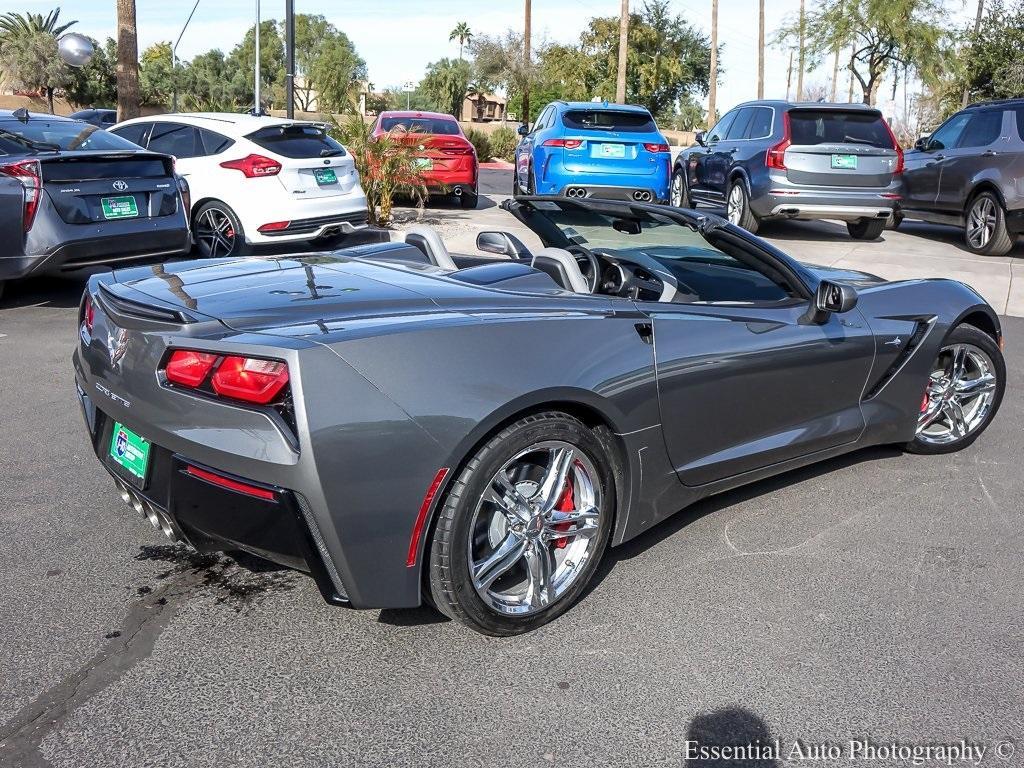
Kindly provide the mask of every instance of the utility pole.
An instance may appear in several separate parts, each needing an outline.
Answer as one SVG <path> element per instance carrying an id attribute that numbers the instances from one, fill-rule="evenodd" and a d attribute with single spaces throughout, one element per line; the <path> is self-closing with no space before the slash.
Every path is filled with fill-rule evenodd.
<path id="1" fill-rule="evenodd" d="M 198 6 L 200 0 L 196 0 L 191 12 L 188 17 L 176 41 L 172 47 L 172 112 L 178 112 L 177 76 L 176 69 L 176 50 Z"/>
<path id="2" fill-rule="evenodd" d="M 525 4 L 524 45 L 523 43 L 524 71 L 524 75 L 522 105 L 523 113 L 521 120 L 523 124 L 529 125 L 530 121 L 529 104 L 529 84 L 531 64 L 531 0 L 524 0 Z"/>
<path id="3" fill-rule="evenodd" d="M 626 100 L 626 71 L 628 48 L 629 6 L 629 0 L 621 0 L 619 35 L 619 42 L 617 70 L 616 93 L 615 99 L 617 103 L 624 104 Z"/>
<path id="4" fill-rule="evenodd" d="M 707 125 L 709 131 L 716 123 L 716 111 L 718 68 L 717 54 L 718 38 L 718 0 L 712 0 L 711 37 L 711 50 L 709 94 Z"/>
<path id="5" fill-rule="evenodd" d="M 975 36 L 979 33 L 983 15 L 984 0 L 978 0 L 977 12 L 974 27 L 974 32 Z M 962 107 L 966 107 L 969 100 L 969 86 L 965 86 L 962 96 Z"/>
<path id="6" fill-rule="evenodd" d="M 286 75 L 285 79 L 286 89 L 286 116 L 290 119 L 294 119 L 294 90 L 295 68 L 295 33 L 294 10 L 294 0 L 285 0 L 286 7 L 285 12 L 286 26 L 285 30 L 286 58 Z"/>
<path id="7" fill-rule="evenodd" d="M 793 64 L 793 51 L 794 50 L 790 49 L 789 62 L 787 71 L 786 90 L 786 101 L 789 101 L 790 97 L 790 92 L 792 76 Z"/>
<path id="8" fill-rule="evenodd" d="M 757 92 L 757 99 L 764 99 L 764 74 L 765 52 L 765 5 L 764 0 L 759 0 L 759 16 L 758 39 L 758 69 Z"/>
<path id="9" fill-rule="evenodd" d="M 801 101 L 803 97 L 803 87 L 805 63 L 805 0 L 801 0 L 799 14 L 799 68 L 796 93 L 796 101 Z"/>
<path id="10" fill-rule="evenodd" d="M 262 111 L 261 107 L 260 84 L 260 78 L 261 74 L 260 69 L 260 0 L 255 0 L 255 31 L 254 29 L 255 51 L 254 86 L 254 110 L 253 114 L 260 115 Z"/>

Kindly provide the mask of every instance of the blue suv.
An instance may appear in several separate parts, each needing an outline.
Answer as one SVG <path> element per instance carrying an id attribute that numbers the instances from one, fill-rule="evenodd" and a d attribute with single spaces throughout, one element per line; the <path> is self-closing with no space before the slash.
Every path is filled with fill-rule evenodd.
<path id="1" fill-rule="evenodd" d="M 518 130 L 522 140 L 516 148 L 513 195 L 560 195 L 572 198 L 595 198 L 649 202 L 668 202 L 672 162 L 669 147 L 648 110 L 639 106 L 602 103 L 556 101 L 544 107 L 532 128 L 525 125 Z"/>

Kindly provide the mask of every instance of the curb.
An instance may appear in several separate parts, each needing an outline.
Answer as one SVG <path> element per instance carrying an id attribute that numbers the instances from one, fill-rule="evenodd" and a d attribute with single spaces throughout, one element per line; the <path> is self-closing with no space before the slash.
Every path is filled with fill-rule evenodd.
<path id="1" fill-rule="evenodd" d="M 483 169 L 504 170 L 511 170 L 515 167 L 513 163 L 502 161 L 490 161 L 492 162 L 479 163 L 479 168 Z"/>

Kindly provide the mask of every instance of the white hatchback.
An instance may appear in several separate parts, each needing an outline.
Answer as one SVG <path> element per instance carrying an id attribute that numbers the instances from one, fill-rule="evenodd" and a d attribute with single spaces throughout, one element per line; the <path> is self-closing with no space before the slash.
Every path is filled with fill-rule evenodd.
<path id="1" fill-rule="evenodd" d="M 317 123 L 243 114 L 219 113 L 177 113 L 138 118 L 118 123 L 110 131 L 138 145 L 175 156 L 177 173 L 187 178 L 191 193 L 193 237 L 203 257 L 233 256 L 245 252 L 247 245 L 314 239 L 367 227 L 367 203 L 351 155 Z"/>

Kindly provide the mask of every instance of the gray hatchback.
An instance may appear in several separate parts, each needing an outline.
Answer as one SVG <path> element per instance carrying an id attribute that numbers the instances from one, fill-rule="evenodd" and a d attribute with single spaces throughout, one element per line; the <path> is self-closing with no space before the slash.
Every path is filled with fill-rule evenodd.
<path id="1" fill-rule="evenodd" d="M 697 133 L 697 145 L 683 151 L 674 163 L 670 203 L 678 207 L 694 207 L 698 204 L 726 206 L 729 221 L 755 233 L 761 221 L 769 219 L 835 219 L 845 221 L 852 238 L 877 239 L 891 217 L 902 193 L 903 152 L 879 110 L 860 104 L 791 103 L 783 101 L 757 101 L 742 104 L 727 112 L 710 131 Z"/>
<path id="2" fill-rule="evenodd" d="M 896 216 L 895 225 L 906 217 L 964 228 L 966 246 L 975 253 L 997 256 L 1005 254 L 1012 248 L 1016 235 L 1024 231 L 1024 189 L 1020 186 L 1024 173 L 1024 98 L 975 104 L 953 115 L 929 136 L 918 140 L 915 149 L 906 154 L 905 197 Z"/>

